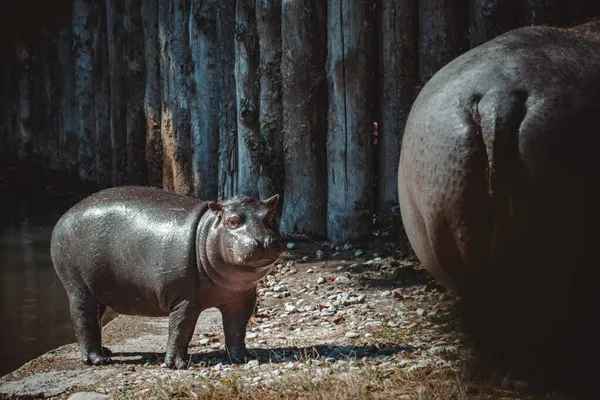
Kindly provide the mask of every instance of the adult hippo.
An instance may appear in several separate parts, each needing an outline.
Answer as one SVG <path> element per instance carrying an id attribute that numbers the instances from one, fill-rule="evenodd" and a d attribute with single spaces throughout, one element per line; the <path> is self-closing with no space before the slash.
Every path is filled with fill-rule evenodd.
<path id="1" fill-rule="evenodd" d="M 512 363 L 528 360 L 534 364 L 530 372 L 545 372 L 583 356 L 598 357 L 596 321 L 600 304 L 598 246 L 594 236 L 599 226 L 599 188 L 600 158 L 597 144 L 600 131 L 600 21 L 564 29 L 538 26 L 513 30 L 467 52 L 446 65 L 426 84 L 413 105 L 405 129 L 399 164 L 399 200 L 402 219 L 411 245 L 425 268 L 440 282 L 461 294 L 480 333 L 497 355 Z M 579 373 L 586 367 L 580 363 L 568 368 Z"/>
<path id="2" fill-rule="evenodd" d="M 164 363 L 166 367 L 186 368 L 188 363 L 188 347 L 198 318 L 202 310 L 216 306 L 222 313 L 226 347 L 233 362 L 244 362 L 246 327 L 255 306 L 257 282 L 265 275 L 282 252 L 276 217 L 277 195 L 263 201 L 247 197 L 236 197 L 220 202 L 201 201 L 148 187 L 126 186 L 100 191 L 81 201 L 65 213 L 57 223 L 51 236 L 51 253 L 53 264 L 68 294 L 73 322 L 83 362 L 98 365 L 110 362 L 109 355 L 101 345 L 101 320 L 107 306 L 122 314 L 150 316 L 169 316 L 169 332 Z"/>

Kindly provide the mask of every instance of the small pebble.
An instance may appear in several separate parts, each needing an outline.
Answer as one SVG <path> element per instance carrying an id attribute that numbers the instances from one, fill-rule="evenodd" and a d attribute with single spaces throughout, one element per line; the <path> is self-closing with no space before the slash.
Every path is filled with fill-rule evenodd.
<path id="1" fill-rule="evenodd" d="M 416 311 L 417 315 L 419 316 L 423 316 L 425 314 L 425 310 L 421 308 L 418 308 Z"/>
<path id="2" fill-rule="evenodd" d="M 355 251 L 354 255 L 355 257 L 359 257 L 363 255 L 364 253 L 365 252 L 361 249 L 359 249 Z"/>
<path id="3" fill-rule="evenodd" d="M 290 242 L 290 243 L 287 244 L 287 249 L 291 250 L 295 248 L 296 247 L 295 243 Z"/>
<path id="4" fill-rule="evenodd" d="M 320 276 L 317 280 L 317 284 L 322 284 L 326 282 L 325 278 L 321 277 Z"/>
<path id="5" fill-rule="evenodd" d="M 347 332 L 345 335 L 345 337 L 352 339 L 359 338 L 360 336 L 361 335 L 355 332 Z"/>

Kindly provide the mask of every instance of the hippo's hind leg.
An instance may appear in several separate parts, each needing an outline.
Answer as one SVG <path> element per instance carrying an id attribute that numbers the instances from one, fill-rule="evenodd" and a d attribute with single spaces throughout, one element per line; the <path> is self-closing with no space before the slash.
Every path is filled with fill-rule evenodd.
<path id="1" fill-rule="evenodd" d="M 109 356 L 104 354 L 101 344 L 101 314 L 103 314 L 105 307 L 99 304 L 88 291 L 78 291 L 69 295 L 71 316 L 77 339 L 79 344 L 81 357 L 83 362 L 89 365 L 103 365 L 110 362 Z"/>
<path id="2" fill-rule="evenodd" d="M 188 347 L 194 332 L 196 323 L 200 314 L 200 310 L 196 304 L 186 301 L 182 301 L 170 312 L 169 319 L 169 333 L 165 358 L 164 363 L 164 367 L 182 369 L 186 369 L 188 365 Z"/>
<path id="3" fill-rule="evenodd" d="M 255 308 L 256 302 L 256 290 L 250 295 L 242 295 L 230 303 L 225 307 L 221 309 L 225 339 L 226 348 L 231 362 L 236 364 L 240 364 L 246 362 L 246 346 L 245 341 L 247 325 Z"/>

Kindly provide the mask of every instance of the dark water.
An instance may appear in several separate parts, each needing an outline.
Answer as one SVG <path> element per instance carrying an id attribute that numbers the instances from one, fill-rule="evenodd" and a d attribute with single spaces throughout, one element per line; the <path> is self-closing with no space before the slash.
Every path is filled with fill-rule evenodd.
<path id="1" fill-rule="evenodd" d="M 0 361 L 0 376 L 10 372 L 31 359 L 49 350 L 74 340 L 74 336 L 70 324 L 68 301 L 63 287 L 55 273 L 49 256 L 49 242 L 54 218 L 46 218 L 42 220 L 31 219 L 21 213 L 17 213 L 9 224 L 5 226 L 0 235 Z"/>
<path id="2" fill-rule="evenodd" d="M 14 167 L 1 166 L 0 171 L 0 371 L 1 376 L 13 371 L 28 361 L 52 349 L 75 340 L 70 321 L 68 301 L 65 290 L 55 273 L 50 259 L 49 246 L 51 231 L 55 223 L 68 208 L 89 193 L 97 189 L 79 187 L 70 181 L 57 183 L 55 177 L 48 177 L 48 173 L 36 174 Z"/>

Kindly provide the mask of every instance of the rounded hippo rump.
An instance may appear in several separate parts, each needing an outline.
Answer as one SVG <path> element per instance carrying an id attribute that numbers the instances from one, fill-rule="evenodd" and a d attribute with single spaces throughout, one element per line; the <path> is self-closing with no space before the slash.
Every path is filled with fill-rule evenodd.
<path id="1" fill-rule="evenodd" d="M 169 330 L 164 363 L 167 367 L 187 368 L 188 348 L 198 318 L 202 310 L 216 306 L 222 313 L 226 347 L 232 362 L 244 362 L 246 327 L 255 306 L 257 282 L 265 276 L 282 251 L 276 215 L 278 195 L 264 201 L 242 196 L 219 202 L 202 201 L 147 187 L 125 186 L 99 191 L 76 204 L 61 217 L 54 228 L 51 239 L 51 256 L 55 269 L 67 292 L 70 302 L 71 314 L 82 358 L 85 363 L 97 365 L 110 362 L 109 352 L 101 346 L 101 320 L 107 306 L 121 314 L 148 316 L 169 316 Z"/>
<path id="2" fill-rule="evenodd" d="M 569 370 L 583 378 L 584 362 L 598 356 L 597 336 L 600 272 L 595 235 L 600 223 L 600 157 L 597 153 L 600 133 L 600 21 L 569 28 L 533 27 L 516 29 L 467 52 L 446 65 L 425 85 L 412 107 L 406 126 L 400 155 L 398 184 L 401 215 L 410 243 L 424 267 L 440 282 L 461 295 L 486 350 L 513 365 L 527 365 L 526 371 L 549 377 L 561 368 L 560 377 L 566 377 L 565 362 L 571 362 Z"/>

